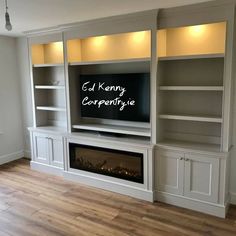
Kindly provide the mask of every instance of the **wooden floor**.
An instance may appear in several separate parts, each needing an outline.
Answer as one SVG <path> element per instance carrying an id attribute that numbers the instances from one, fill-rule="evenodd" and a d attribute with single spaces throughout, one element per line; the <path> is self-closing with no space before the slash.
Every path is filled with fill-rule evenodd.
<path id="1" fill-rule="evenodd" d="M 187 210 L 160 203 L 153 204 L 117 194 L 92 188 L 66 181 L 59 177 L 44 174 L 30 170 L 29 161 L 23 159 L 12 163 L 4 165 L 0 167 L 0 236 L 12 235 L 21 236 L 35 235 L 42 236 L 59 236 L 63 235 L 70 236 L 88 236 L 92 235 L 101 236 L 125 236 L 130 235 L 134 236 L 183 235 L 220 235 L 218 236 L 236 235 L 236 207 L 231 207 L 228 216 L 226 220 Z"/>

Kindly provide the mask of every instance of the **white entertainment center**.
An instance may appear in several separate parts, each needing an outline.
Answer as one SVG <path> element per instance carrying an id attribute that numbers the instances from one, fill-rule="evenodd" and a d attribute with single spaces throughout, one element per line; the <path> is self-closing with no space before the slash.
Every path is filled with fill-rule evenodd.
<path id="1" fill-rule="evenodd" d="M 233 66 L 235 62 L 234 28 L 235 14 L 233 1 L 215 1 L 207 3 L 168 9 L 153 10 L 144 12 L 54 27 L 49 29 L 28 33 L 30 67 L 33 101 L 34 126 L 30 128 L 32 156 L 31 167 L 40 171 L 63 176 L 67 179 L 149 201 L 160 201 L 222 217 L 226 215 L 229 202 L 229 178 L 230 152 L 232 145 L 233 96 L 232 92 L 235 73 Z M 141 122 L 82 117 L 81 112 L 80 76 L 84 75 L 119 74 L 150 73 L 150 122 Z M 121 162 L 115 167 L 105 167 L 109 157 L 116 163 Z M 102 165 L 94 153 L 108 158 Z M 89 155 L 93 160 L 83 160 L 85 154 Z"/>

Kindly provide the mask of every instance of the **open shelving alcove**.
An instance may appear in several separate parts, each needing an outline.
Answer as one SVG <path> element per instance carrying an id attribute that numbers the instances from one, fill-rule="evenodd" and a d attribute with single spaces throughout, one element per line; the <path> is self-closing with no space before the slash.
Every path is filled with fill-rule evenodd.
<path id="1" fill-rule="evenodd" d="M 216 151 L 223 150 L 224 142 L 222 138 L 224 132 L 228 132 L 224 128 L 223 122 L 224 116 L 224 110 L 225 80 L 224 81 L 225 72 L 226 22 L 187 26 L 182 26 L 174 28 L 162 28 L 157 31 L 157 37 L 159 44 L 158 53 L 158 72 L 157 76 L 159 92 L 158 101 L 159 114 L 158 125 L 159 129 L 158 142 L 165 144 L 196 148 L 200 147 L 207 150 Z"/>
<path id="2" fill-rule="evenodd" d="M 46 42 L 39 39 L 31 39 L 30 43 L 31 61 L 32 68 L 33 86 L 34 101 L 35 115 L 35 123 L 36 127 L 42 127 L 57 130 L 67 130 L 66 126 L 67 126 L 66 100 L 65 91 L 64 66 L 64 62 L 63 45 L 62 39 L 60 35 L 56 35 L 56 37 L 49 38 Z"/>
<path id="3" fill-rule="evenodd" d="M 80 77 L 84 75 L 124 74 L 135 73 L 146 73 L 150 74 L 151 48 L 151 30 L 143 30 L 145 31 L 130 32 L 115 34 L 111 34 L 95 36 L 88 36 L 73 38 L 67 38 L 66 42 L 67 50 L 68 74 L 70 101 L 70 112 L 71 131 L 74 132 L 80 131 L 92 132 L 92 131 L 118 134 L 135 137 L 142 137 L 150 140 L 151 132 L 150 122 L 135 122 L 129 121 L 108 119 L 83 117 L 81 113 Z"/>

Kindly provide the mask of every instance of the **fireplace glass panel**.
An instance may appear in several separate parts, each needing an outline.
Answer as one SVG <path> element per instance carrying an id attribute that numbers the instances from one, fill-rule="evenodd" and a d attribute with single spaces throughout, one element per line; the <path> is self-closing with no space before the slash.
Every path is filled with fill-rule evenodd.
<path id="1" fill-rule="evenodd" d="M 139 183 L 143 183 L 143 154 L 139 153 L 130 152 L 115 150 L 104 148 L 95 147 L 84 145 L 69 143 L 70 159 L 70 167 L 76 169 L 92 172 L 131 181 Z"/>

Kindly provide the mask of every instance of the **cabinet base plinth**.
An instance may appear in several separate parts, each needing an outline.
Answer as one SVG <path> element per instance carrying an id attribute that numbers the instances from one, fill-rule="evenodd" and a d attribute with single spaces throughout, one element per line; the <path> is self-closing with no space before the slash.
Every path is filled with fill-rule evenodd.
<path id="1" fill-rule="evenodd" d="M 32 161 L 30 163 L 31 168 L 34 170 L 49 174 L 53 175 L 62 176 L 63 176 L 63 169 L 61 168 L 56 167 L 47 165 L 45 164 L 39 163 Z"/>
<path id="2" fill-rule="evenodd" d="M 228 200 L 225 204 L 226 205 L 216 204 L 191 199 L 181 196 L 179 196 L 163 192 L 161 192 L 155 191 L 155 200 L 176 206 L 185 208 L 203 213 L 204 213 L 222 218 L 225 218 L 228 210 L 229 204 Z"/>

